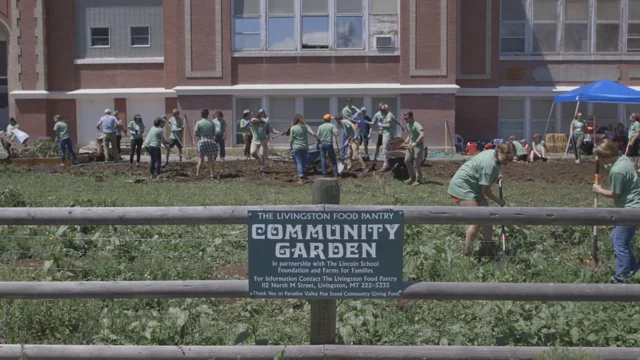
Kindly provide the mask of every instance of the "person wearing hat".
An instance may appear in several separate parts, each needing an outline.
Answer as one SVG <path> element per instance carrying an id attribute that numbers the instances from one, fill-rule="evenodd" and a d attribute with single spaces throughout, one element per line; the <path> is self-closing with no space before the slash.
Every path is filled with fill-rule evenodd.
<path id="1" fill-rule="evenodd" d="M 410 178 L 405 182 L 414 186 L 420 185 L 422 178 L 422 172 L 421 168 L 423 159 L 424 151 L 423 152 L 424 147 L 423 143 L 424 135 L 423 126 L 414 120 L 413 112 L 409 111 L 403 116 L 407 124 L 407 130 L 409 134 L 404 142 L 408 144 L 408 148 L 405 155 L 405 162 Z"/>
<path id="2" fill-rule="evenodd" d="M 226 133 L 226 122 L 221 111 L 215 111 L 215 118 L 213 122 L 216 127 L 216 133 L 215 140 L 218 145 L 220 153 L 219 154 L 222 161 L 224 161 L 226 153 L 225 149 Z"/>
<path id="3" fill-rule="evenodd" d="M 109 147 L 111 147 L 111 153 L 115 162 L 118 158 L 117 147 L 116 148 L 117 139 L 117 135 L 116 130 L 118 121 L 115 117 L 111 115 L 111 110 L 107 108 L 104 112 L 104 116 L 100 119 L 96 127 L 98 130 L 102 130 L 103 136 L 103 144 L 105 159 L 106 163 L 109 159 L 109 153 L 110 155 Z"/>
<path id="4" fill-rule="evenodd" d="M 340 115 L 336 117 L 336 121 L 342 126 L 343 130 L 346 134 L 346 143 L 347 151 L 346 156 L 342 159 L 346 159 L 345 169 L 348 171 L 351 167 L 352 156 L 355 156 L 361 168 L 362 176 L 366 175 L 368 171 L 364 162 L 358 151 L 359 147 L 355 140 L 356 135 L 357 125 L 355 125 L 349 120 L 344 118 Z"/>
<path id="5" fill-rule="evenodd" d="M 140 160 L 141 152 L 143 141 L 143 135 L 145 130 L 145 126 L 143 122 L 140 114 L 135 114 L 133 119 L 134 121 L 129 124 L 128 128 L 131 134 L 130 139 L 130 168 L 132 167 L 135 153 L 137 159 L 137 167 L 141 166 L 140 165 Z"/>
<path id="6" fill-rule="evenodd" d="M 356 122 L 355 117 L 359 112 L 358 108 L 354 106 L 351 97 L 346 100 L 346 106 L 342 109 L 341 115 L 345 121 L 347 120 L 355 124 Z M 347 134 L 344 130 L 342 133 L 341 153 L 341 157 L 344 159 L 346 155 L 346 149 L 344 146 L 348 138 Z"/>
<path id="7" fill-rule="evenodd" d="M 338 128 L 331 122 L 333 118 L 329 113 L 323 116 L 324 123 L 318 127 L 317 136 L 320 149 L 321 165 L 323 176 L 328 176 L 327 165 L 327 153 L 328 155 L 333 167 L 333 173 L 335 177 L 343 175 L 339 172 L 337 164 L 336 153 L 333 146 L 338 143 Z"/>
<path id="8" fill-rule="evenodd" d="M 270 124 L 262 117 L 265 116 L 264 111 L 261 111 L 256 117 L 251 120 L 250 128 L 252 133 L 252 139 L 250 153 L 252 157 L 259 161 L 260 174 L 265 176 L 265 166 L 268 155 L 268 148 L 269 134 L 272 132 L 280 135 L 281 133 L 272 128 Z"/>
<path id="9" fill-rule="evenodd" d="M 184 120 L 179 116 L 181 112 L 177 109 L 172 110 L 172 117 L 168 120 L 168 124 L 172 127 L 170 128 L 171 133 L 168 147 L 166 153 L 166 159 L 165 166 L 168 166 L 171 150 L 175 145 L 178 149 L 179 157 L 179 162 L 182 163 L 183 153 L 183 146 L 182 142 L 184 138 Z"/>
<path id="10" fill-rule="evenodd" d="M 251 156 L 251 144 L 252 140 L 251 123 L 251 116 L 254 114 L 248 109 L 243 110 L 243 116 L 240 122 L 240 130 L 242 134 L 243 141 L 244 147 L 244 152 L 245 160 L 249 160 Z"/>

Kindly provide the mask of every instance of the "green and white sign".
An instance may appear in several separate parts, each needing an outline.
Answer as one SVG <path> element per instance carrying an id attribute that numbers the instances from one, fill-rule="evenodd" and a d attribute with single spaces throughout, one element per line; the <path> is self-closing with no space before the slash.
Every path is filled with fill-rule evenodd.
<path id="1" fill-rule="evenodd" d="M 345 211 L 323 212 L 267 211 L 249 211 L 248 235 L 249 243 L 249 290 L 251 298 L 354 299 L 390 299 L 402 297 L 403 285 L 402 271 L 403 267 L 404 213 L 400 211 Z"/>

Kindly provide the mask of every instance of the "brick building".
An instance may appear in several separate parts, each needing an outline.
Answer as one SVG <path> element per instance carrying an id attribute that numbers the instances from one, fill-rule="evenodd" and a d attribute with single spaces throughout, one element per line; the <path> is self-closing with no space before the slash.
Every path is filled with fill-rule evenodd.
<path id="1" fill-rule="evenodd" d="M 324 113 L 339 113 L 348 97 L 371 110 L 384 101 L 397 116 L 411 110 L 426 129 L 428 146 L 443 147 L 445 140 L 445 120 L 451 131 L 469 139 L 513 135 L 523 138 L 544 130 L 553 95 L 603 77 L 631 85 L 640 85 L 640 0 L 0 0 L 0 109 L 0 127 L 5 128 L 7 116 L 15 116 L 32 138 L 52 134 L 54 113 L 68 118 L 74 139 L 82 145 L 96 138 L 95 124 L 105 108 L 117 109 L 130 121 L 134 113 L 141 113 L 146 122 L 177 107 L 194 122 L 201 108 L 223 111 L 228 122 L 239 119 L 242 109 L 265 109 L 277 128 L 284 128 L 297 111 L 316 125 Z M 613 104 L 584 105 L 583 112 L 596 113 L 601 121 L 616 122 L 626 116 L 626 108 Z M 567 104 L 555 108 L 549 131 L 566 131 L 576 104 Z M 227 137 L 237 143 L 236 128 L 229 125 Z"/>

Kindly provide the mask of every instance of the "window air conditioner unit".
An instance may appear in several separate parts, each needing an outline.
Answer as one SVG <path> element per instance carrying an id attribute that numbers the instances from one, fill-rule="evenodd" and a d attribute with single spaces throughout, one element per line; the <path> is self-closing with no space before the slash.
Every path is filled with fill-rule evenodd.
<path id="1" fill-rule="evenodd" d="M 394 37 L 389 35 L 384 35 L 386 36 L 376 36 L 376 48 L 379 49 L 392 49 L 394 46 Z"/>

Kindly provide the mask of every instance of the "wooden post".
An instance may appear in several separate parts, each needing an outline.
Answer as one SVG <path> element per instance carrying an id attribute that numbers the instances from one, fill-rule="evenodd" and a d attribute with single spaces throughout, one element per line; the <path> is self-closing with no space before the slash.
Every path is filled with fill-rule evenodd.
<path id="1" fill-rule="evenodd" d="M 310 300 L 311 309 L 310 320 L 310 341 L 311 345 L 335 344 L 336 340 L 336 315 L 337 305 L 336 300 Z M 322 178 L 315 180 L 312 186 L 312 204 L 329 204 L 336 205 L 340 204 L 340 187 L 337 179 L 326 179 Z"/>

